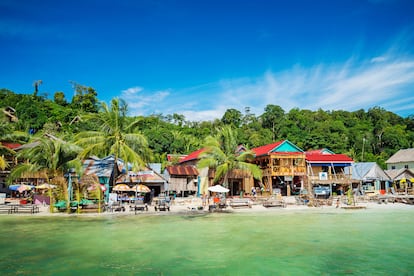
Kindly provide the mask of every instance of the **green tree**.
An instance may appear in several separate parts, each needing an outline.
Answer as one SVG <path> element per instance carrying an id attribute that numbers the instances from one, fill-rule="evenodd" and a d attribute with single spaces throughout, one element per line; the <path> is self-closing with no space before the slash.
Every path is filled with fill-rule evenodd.
<path id="1" fill-rule="evenodd" d="M 273 135 L 272 139 L 275 140 L 279 137 L 278 136 L 279 132 L 285 121 L 285 112 L 281 107 L 277 105 L 272 105 L 270 104 L 265 107 L 265 111 L 260 117 L 262 122 L 262 126 L 271 130 Z"/>
<path id="2" fill-rule="evenodd" d="M 236 139 L 234 130 L 228 126 L 219 129 L 215 136 L 208 136 L 205 141 L 204 147 L 205 151 L 200 155 L 200 159 L 197 164 L 197 168 L 205 168 L 207 167 L 215 170 L 215 175 L 214 182 L 216 183 L 222 180 L 223 186 L 228 187 L 228 176 L 231 171 L 237 169 L 246 172 L 251 173 L 252 176 L 257 179 L 261 179 L 261 171 L 258 166 L 249 162 L 254 159 L 254 153 L 251 151 L 237 151 L 239 145 Z"/>
<path id="3" fill-rule="evenodd" d="M 73 144 L 64 141 L 56 137 L 50 135 L 46 135 L 43 137 L 35 137 L 24 149 L 17 153 L 17 158 L 20 160 L 24 160 L 12 170 L 8 179 L 9 184 L 16 179 L 21 178 L 28 174 L 42 175 L 50 183 L 51 180 L 59 178 L 64 180 L 64 174 L 73 168 L 80 172 L 81 164 L 77 156 L 80 151 L 80 148 Z M 66 183 L 61 183 L 64 196 L 65 196 L 69 205 Z M 52 197 L 51 199 L 50 208 L 52 213 L 53 209 Z"/>
<path id="4" fill-rule="evenodd" d="M 85 117 L 85 120 L 93 120 L 100 128 L 94 131 L 86 131 L 78 133 L 74 138 L 76 144 L 84 147 L 79 157 L 82 159 L 91 155 L 95 155 L 103 157 L 111 154 L 114 155 L 115 165 L 120 158 L 127 164 L 131 162 L 136 170 L 143 167 L 150 158 L 150 153 L 147 140 L 144 135 L 138 132 L 133 133 L 134 128 L 138 122 L 133 122 L 128 125 L 127 114 L 127 104 L 122 100 L 116 98 L 111 101 L 111 105 L 109 108 L 103 101 L 101 104 L 101 111 L 97 113 L 92 113 Z"/>
<path id="5" fill-rule="evenodd" d="M 222 123 L 226 125 L 230 125 L 237 128 L 239 127 L 242 121 L 242 113 L 239 111 L 235 109 L 227 109 L 221 120 Z"/>
<path id="6" fill-rule="evenodd" d="M 54 97 L 54 102 L 59 105 L 64 106 L 66 106 L 68 104 L 65 98 L 65 96 L 63 92 L 57 91 L 59 92 L 55 92 Z"/>
<path id="7" fill-rule="evenodd" d="M 98 110 L 98 100 L 97 95 L 98 95 L 94 88 L 82 85 L 75 82 L 71 82 L 75 91 L 75 95 L 72 100 L 72 106 L 86 112 L 96 113 Z"/>

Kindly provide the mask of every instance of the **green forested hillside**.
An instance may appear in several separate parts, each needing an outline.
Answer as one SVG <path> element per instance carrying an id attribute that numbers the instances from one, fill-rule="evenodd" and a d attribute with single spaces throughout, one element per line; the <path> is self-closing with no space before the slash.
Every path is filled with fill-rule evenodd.
<path id="1" fill-rule="evenodd" d="M 378 106 L 367 110 L 358 110 L 353 112 L 338 110 L 327 111 L 321 110 L 314 111 L 296 108 L 286 111 L 276 104 L 268 104 L 261 114 L 252 114 L 247 110 L 241 111 L 234 109 L 228 109 L 221 119 L 213 121 L 193 122 L 187 121 L 183 115 L 177 114 L 161 114 L 143 117 L 126 117 L 131 122 L 135 122 L 135 129 L 145 135 L 153 154 L 151 162 L 164 162 L 166 153 L 186 154 L 199 148 L 202 144 L 205 137 L 215 131 L 216 127 L 226 125 L 232 125 L 237 131 L 239 142 L 250 148 L 270 143 L 278 140 L 287 139 L 305 150 L 321 148 L 328 148 L 337 153 L 346 153 L 357 161 L 375 161 L 383 166 L 386 159 L 400 149 L 414 147 L 414 115 L 403 118 Z M 55 92 L 54 101 L 38 95 L 17 94 L 7 89 L 0 89 L 0 108 L 13 107 L 19 121 L 12 123 L 7 122 L 6 115 L 1 122 L 0 140 L 4 141 L 25 143 L 32 137 L 46 132 L 67 140 L 73 140 L 77 133 L 87 130 L 95 130 L 99 127 L 92 121 L 82 120 L 87 114 L 99 112 L 99 105 L 98 96 L 93 88 L 75 84 L 75 96 L 68 102 L 62 92 Z"/>

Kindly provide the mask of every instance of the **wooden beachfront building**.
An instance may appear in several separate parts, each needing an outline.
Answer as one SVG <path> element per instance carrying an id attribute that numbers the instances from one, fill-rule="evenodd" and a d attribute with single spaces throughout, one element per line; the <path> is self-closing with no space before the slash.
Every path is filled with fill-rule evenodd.
<path id="1" fill-rule="evenodd" d="M 180 196 L 184 196 L 193 195 L 197 193 L 198 183 L 198 177 L 199 173 L 196 167 L 192 165 L 171 165 L 166 167 L 163 174 L 164 178 L 168 181 L 168 187 L 169 192 Z"/>
<path id="2" fill-rule="evenodd" d="M 285 196 L 289 196 L 293 194 L 298 194 L 304 185 L 306 177 L 306 170 L 305 155 L 304 151 L 294 144 L 287 140 L 283 140 L 277 142 L 252 149 L 256 156 L 254 161 L 261 169 L 263 173 L 260 185 L 264 188 L 265 194 L 272 194 L 279 193 Z"/>
<path id="3" fill-rule="evenodd" d="M 352 184 L 354 181 L 358 185 L 359 180 L 355 181 L 352 178 L 352 170 L 349 169 L 354 162 L 353 159 L 344 154 L 337 154 L 325 148 L 322 149 L 306 151 L 306 160 L 308 184 L 309 190 L 313 190 L 314 187 L 319 186 L 323 186 L 328 187 L 331 195 L 334 193 L 339 194 L 343 193 L 350 188 L 352 188 Z"/>
<path id="4" fill-rule="evenodd" d="M 254 180 L 253 176 L 249 173 L 236 169 L 229 172 L 228 179 L 228 188 L 230 189 L 229 194 L 231 196 L 240 196 L 240 194 L 244 194 L 249 193 L 254 185 Z M 203 175 L 199 175 L 198 179 L 197 192 L 200 196 L 206 192 L 206 188 L 214 185 L 213 180 L 215 176 L 215 170 L 210 169 Z M 203 148 L 198 150 L 191 153 L 180 160 L 179 166 L 196 166 L 199 159 L 200 154 L 206 150 Z M 241 145 L 236 151 L 242 151 L 246 149 Z M 206 183 L 203 182 L 206 181 Z"/>

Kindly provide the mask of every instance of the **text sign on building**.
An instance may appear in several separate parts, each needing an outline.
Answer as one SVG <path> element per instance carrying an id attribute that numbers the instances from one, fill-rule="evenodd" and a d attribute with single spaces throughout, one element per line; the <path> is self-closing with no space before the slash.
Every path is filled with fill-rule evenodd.
<path id="1" fill-rule="evenodd" d="M 326 172 L 319 172 L 319 180 L 328 180 L 328 173 Z"/>

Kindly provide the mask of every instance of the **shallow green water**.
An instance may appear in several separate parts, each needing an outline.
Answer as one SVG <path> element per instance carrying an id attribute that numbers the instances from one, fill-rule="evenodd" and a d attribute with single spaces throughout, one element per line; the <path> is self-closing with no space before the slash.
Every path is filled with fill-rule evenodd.
<path id="1" fill-rule="evenodd" d="M 210 214 L 197 216 L 179 215 L 134 216 L 70 217 L 0 216 L 0 267 L 2 275 L 190 275 L 336 275 L 340 274 L 363 275 L 408 275 L 414 273 L 414 208 L 409 208 L 402 210 L 359 210 L 338 212 L 286 211 L 259 213 Z"/>

